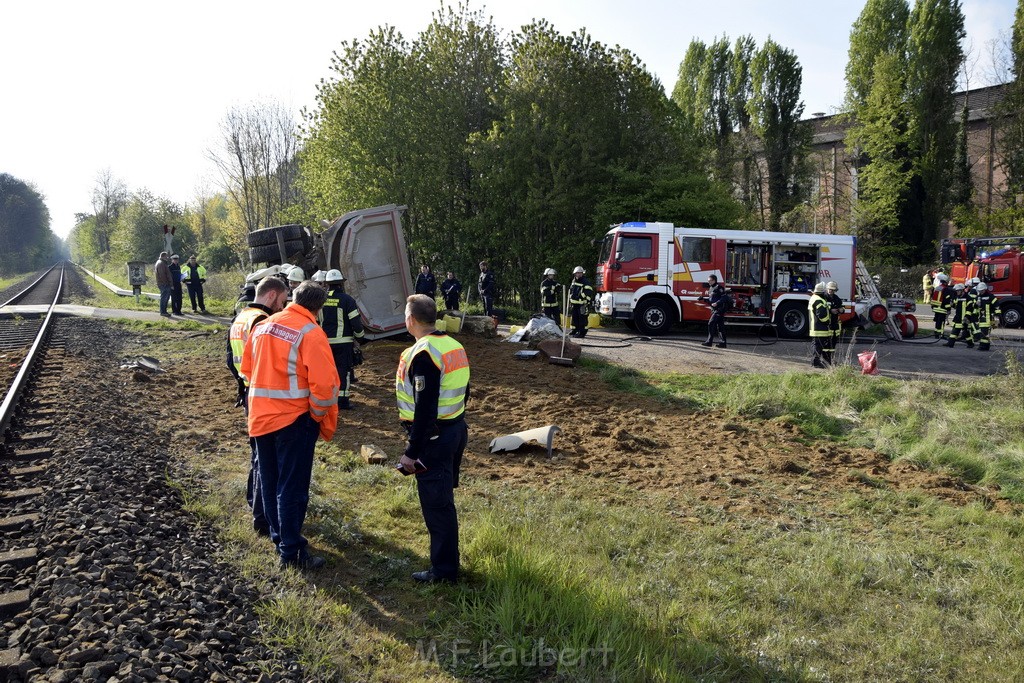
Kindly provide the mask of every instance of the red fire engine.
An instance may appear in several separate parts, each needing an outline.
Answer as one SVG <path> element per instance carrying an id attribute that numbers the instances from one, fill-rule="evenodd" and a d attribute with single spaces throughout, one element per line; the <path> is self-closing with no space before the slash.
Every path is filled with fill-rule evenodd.
<path id="1" fill-rule="evenodd" d="M 997 298 L 1001 309 L 1001 323 L 1004 327 L 1017 328 L 1021 326 L 1024 313 L 1024 256 L 1021 249 L 1024 244 L 1024 237 L 993 237 L 989 238 L 957 238 L 942 240 L 940 254 L 942 263 L 950 265 L 950 278 L 953 283 L 963 283 L 974 276 L 988 284 L 990 289 Z"/>
<path id="2" fill-rule="evenodd" d="M 705 321 L 710 318 L 710 307 L 703 301 L 708 276 L 714 274 L 730 293 L 733 305 L 726 318 L 729 324 L 761 325 L 774 323 L 780 336 L 790 338 L 806 336 L 809 328 L 808 303 L 813 286 L 820 281 L 835 281 L 848 311 L 841 317 L 845 321 L 861 315 L 879 324 L 889 316 L 884 302 L 856 297 L 859 273 L 856 257 L 856 239 L 851 236 L 683 228 L 667 223 L 630 222 L 611 227 L 604 239 L 596 273 L 599 313 L 620 320 L 644 334 L 666 334 L 674 323 Z"/>

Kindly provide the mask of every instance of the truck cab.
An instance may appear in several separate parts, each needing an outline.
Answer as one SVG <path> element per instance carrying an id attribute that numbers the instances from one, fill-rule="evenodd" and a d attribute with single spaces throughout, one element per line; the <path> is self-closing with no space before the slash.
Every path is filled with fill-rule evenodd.
<path id="1" fill-rule="evenodd" d="M 986 283 L 999 302 L 1001 313 L 1001 324 L 1008 328 L 1019 328 L 1024 322 L 1024 255 L 1024 237 L 1003 237 L 999 238 L 959 238 L 943 240 L 940 253 L 942 262 L 950 266 L 950 278 L 953 283 L 964 283 L 975 276 Z"/>

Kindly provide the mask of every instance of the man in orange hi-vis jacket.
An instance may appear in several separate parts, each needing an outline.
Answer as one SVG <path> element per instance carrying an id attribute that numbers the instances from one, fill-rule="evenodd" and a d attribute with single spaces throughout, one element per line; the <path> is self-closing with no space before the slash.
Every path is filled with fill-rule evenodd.
<path id="1" fill-rule="evenodd" d="M 242 355 L 241 374 L 249 380 L 248 434 L 255 439 L 262 497 L 271 537 L 277 547 L 282 567 L 317 569 L 325 564 L 325 558 L 309 554 L 301 529 L 307 511 L 314 449 L 318 436 L 330 441 L 337 427 L 339 378 L 327 337 L 317 322 L 317 315 L 326 300 L 328 292 L 315 283 L 306 281 L 294 291 L 293 302 L 284 310 L 271 316 L 253 330 Z"/>

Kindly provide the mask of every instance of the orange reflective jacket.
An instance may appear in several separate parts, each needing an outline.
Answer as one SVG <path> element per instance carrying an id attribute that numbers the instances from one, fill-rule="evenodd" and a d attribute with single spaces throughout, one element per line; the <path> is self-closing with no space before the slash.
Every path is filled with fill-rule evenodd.
<path id="1" fill-rule="evenodd" d="M 276 431 L 291 424 L 306 411 L 319 423 L 321 437 L 330 441 L 336 429 L 338 413 L 337 400 L 340 381 L 327 337 L 310 311 L 292 302 L 285 310 L 271 316 L 252 331 L 242 355 L 241 374 L 249 378 L 249 410 L 248 421 L 249 435 L 255 437 Z"/>

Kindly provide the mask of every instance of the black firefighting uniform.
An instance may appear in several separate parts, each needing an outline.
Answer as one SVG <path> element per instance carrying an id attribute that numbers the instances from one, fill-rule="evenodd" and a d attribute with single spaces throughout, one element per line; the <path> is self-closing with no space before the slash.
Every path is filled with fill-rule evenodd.
<path id="1" fill-rule="evenodd" d="M 937 338 L 945 338 L 944 329 L 946 320 L 954 301 L 952 289 L 944 284 L 941 284 L 934 289 L 931 305 L 934 315 L 934 336 Z"/>
<path id="2" fill-rule="evenodd" d="M 953 302 L 953 313 L 952 330 L 949 336 L 946 346 L 953 349 L 956 340 L 963 339 L 969 348 L 973 347 L 973 337 L 974 317 L 975 299 L 969 295 L 968 291 L 964 290 Z"/>
<path id="3" fill-rule="evenodd" d="M 977 333 L 974 337 L 974 341 L 979 342 L 979 350 L 986 351 L 990 349 L 990 332 L 996 315 L 1000 314 L 1000 308 L 998 300 L 991 291 L 987 291 L 979 295 L 977 301 Z"/>
<path id="4" fill-rule="evenodd" d="M 559 313 L 561 309 L 561 303 L 558 299 L 563 286 L 554 279 L 545 276 L 540 285 L 541 305 L 542 313 L 547 317 L 561 324 L 559 317 Z"/>
<path id="5" fill-rule="evenodd" d="M 355 380 L 354 371 L 354 340 L 364 338 L 364 332 L 358 308 L 354 299 L 345 293 L 343 287 L 338 286 L 328 290 L 328 296 L 321 310 L 321 325 L 328 338 L 341 382 L 338 398 L 339 409 L 346 409 L 350 407 L 351 385 Z"/>
<path id="6" fill-rule="evenodd" d="M 845 310 L 844 301 L 835 292 L 827 291 L 824 295 L 829 307 L 830 316 L 829 323 L 830 335 L 828 348 L 826 350 L 830 363 L 834 361 L 835 352 L 842 334 L 842 329 L 840 317 L 841 313 Z"/>
<path id="7" fill-rule="evenodd" d="M 595 290 L 586 277 L 582 277 L 578 279 L 574 278 L 569 286 L 568 294 L 571 322 L 573 330 L 569 335 L 580 338 L 586 337 L 588 325 L 588 317 L 589 309 L 595 296 Z"/>
<path id="8" fill-rule="evenodd" d="M 831 317 L 829 304 L 822 293 L 814 293 L 809 300 L 808 305 L 810 328 L 810 334 L 813 345 L 812 367 L 824 367 L 831 365 L 832 354 L 828 352 L 828 348 L 831 343 L 832 333 L 830 322 Z"/>

